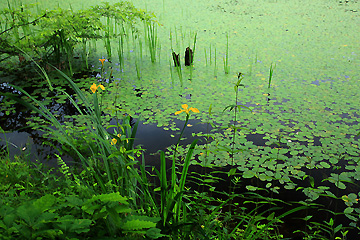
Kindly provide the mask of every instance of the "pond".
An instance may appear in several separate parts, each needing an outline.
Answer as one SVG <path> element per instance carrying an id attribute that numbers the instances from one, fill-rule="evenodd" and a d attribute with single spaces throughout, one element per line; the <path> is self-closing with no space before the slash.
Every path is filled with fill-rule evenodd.
<path id="1" fill-rule="evenodd" d="M 111 41 L 112 55 L 110 59 L 103 42 L 98 42 L 89 62 L 95 74 L 90 78 L 79 78 L 79 85 L 85 89 L 96 81 L 104 85 L 106 89 L 102 95 L 102 104 L 108 124 L 114 117 L 114 112 L 126 113 L 141 121 L 136 141 L 151 153 L 162 150 L 176 142 L 185 120 L 185 114 L 174 115 L 184 104 L 198 109 L 200 113 L 192 113 L 184 134 L 187 139 L 183 144 L 189 144 L 194 137 L 202 139 L 195 151 L 194 161 L 198 161 L 205 165 L 235 166 L 245 179 L 257 178 L 261 180 L 268 189 L 276 193 L 281 189 L 297 189 L 296 181 L 303 181 L 310 173 L 315 174 L 312 187 L 307 187 L 302 191 L 309 199 L 316 199 L 322 194 L 335 194 L 334 186 L 341 189 L 343 196 L 353 193 L 359 197 L 359 189 L 353 190 L 351 182 L 357 184 L 360 178 L 359 119 L 360 68 L 359 45 L 360 34 L 358 30 L 360 5 L 357 1 L 313 0 L 296 1 L 278 0 L 239 0 L 219 1 L 215 0 L 181 1 L 168 0 L 141 1 L 133 0 L 134 5 L 155 13 L 159 24 L 155 26 L 152 32 L 140 25 L 140 38 L 130 32 L 124 37 L 122 58 L 117 56 L 118 39 Z M 22 132 L 6 133 L 19 146 L 23 146 L 27 141 Z M 184 66 L 185 50 L 189 46 L 194 52 L 193 66 Z M 172 51 L 180 55 L 181 67 L 174 67 Z M 228 109 L 223 109 L 234 104 L 241 107 L 241 112 Z M 233 91 L 239 77 L 243 77 L 238 91 Z M 72 2 L 73 8 L 82 8 L 81 1 Z M 153 46 L 155 62 L 151 63 L 151 42 Z M 149 164 L 156 164 L 157 158 L 149 156 Z M 98 59 L 106 59 L 103 70 Z M 258 187 L 248 185 L 247 190 L 253 190 Z M 180 153 L 184 153 L 186 148 L 180 146 Z M 238 130 L 234 135 L 235 126 Z"/>

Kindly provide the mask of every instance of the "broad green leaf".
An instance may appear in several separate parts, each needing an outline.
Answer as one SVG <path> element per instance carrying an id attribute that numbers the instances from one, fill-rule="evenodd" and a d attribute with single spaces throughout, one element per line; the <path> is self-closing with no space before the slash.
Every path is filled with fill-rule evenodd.
<path id="1" fill-rule="evenodd" d="M 353 212 L 355 210 L 351 207 L 347 207 L 344 211 L 345 214 L 349 214 Z"/>
<path id="2" fill-rule="evenodd" d="M 247 190 L 251 191 L 255 191 L 259 188 L 249 185 L 247 185 L 246 188 Z"/>
<path id="3" fill-rule="evenodd" d="M 320 165 L 324 168 L 330 168 L 331 167 L 328 163 L 324 162 L 320 162 Z"/>

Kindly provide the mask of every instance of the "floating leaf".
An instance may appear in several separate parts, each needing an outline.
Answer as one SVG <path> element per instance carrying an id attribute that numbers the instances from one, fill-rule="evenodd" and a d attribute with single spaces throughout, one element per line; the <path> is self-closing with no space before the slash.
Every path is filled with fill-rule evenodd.
<path id="1" fill-rule="evenodd" d="M 324 162 L 320 162 L 320 165 L 324 168 L 330 168 L 331 167 L 328 163 Z"/>
<path id="2" fill-rule="evenodd" d="M 249 185 L 247 185 L 246 188 L 247 190 L 251 191 L 255 191 L 259 188 Z"/>

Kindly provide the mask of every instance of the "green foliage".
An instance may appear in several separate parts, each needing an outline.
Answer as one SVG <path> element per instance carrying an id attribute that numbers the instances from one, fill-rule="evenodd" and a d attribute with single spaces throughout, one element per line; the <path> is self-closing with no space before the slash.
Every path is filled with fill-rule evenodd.
<path id="1" fill-rule="evenodd" d="M 6 239 L 10 239 L 13 237 L 20 237 L 26 239 L 53 239 L 57 238 L 64 239 L 68 239 L 71 237 L 78 237 L 84 233 L 89 232 L 92 220 L 86 219 L 77 219 L 71 215 L 59 215 L 67 213 L 61 208 L 59 208 L 58 201 L 61 201 L 61 198 L 58 198 L 53 195 L 48 194 L 38 199 L 29 201 L 15 208 L 10 207 L 5 203 L 0 210 L 0 235 Z"/>
<path id="2" fill-rule="evenodd" d="M 72 181 L 69 174 L 69 168 L 64 166 L 64 162 L 60 172 L 66 174 L 64 179 L 51 175 L 46 185 L 36 185 L 40 192 L 48 191 L 49 193 L 38 198 L 30 192 L 31 186 L 35 186 L 38 169 L 30 168 L 27 163 L 23 163 L 24 168 L 16 168 L 17 172 L 27 172 L 31 175 L 28 180 L 28 186 L 24 187 L 26 195 L 22 194 L 21 201 L 13 201 L 14 196 L 10 195 L 9 188 L 1 200 L 0 212 L 0 239 L 12 239 L 16 238 L 29 239 L 69 239 L 73 238 L 78 239 L 87 239 L 99 234 L 100 237 L 115 233 L 124 236 L 128 235 L 136 238 L 140 238 L 145 235 L 149 238 L 155 239 L 161 236 L 160 229 L 156 228 L 157 222 L 161 219 L 136 214 L 136 211 L 129 207 L 128 199 L 117 193 L 94 195 L 89 194 L 89 189 L 84 186 L 81 189 L 77 180 Z M 9 175 L 2 175 L 0 179 L 11 181 L 16 179 L 9 179 Z M 105 225 L 109 228 L 108 232 L 101 231 L 97 232 L 96 228 L 103 229 Z M 81 175 L 72 174 L 74 179 L 80 179 Z M 11 174 L 8 170 L 7 174 Z M 60 183 L 61 185 L 55 186 Z"/>
<path id="3" fill-rule="evenodd" d="M 51 193 L 51 191 L 64 187 L 63 181 L 51 173 L 53 169 L 50 169 L 44 164 L 37 161 L 33 163 L 23 159 L 28 158 L 28 154 L 21 156 L 15 156 L 13 160 L 8 157 L 0 156 L 0 179 L 2 179 L 0 187 L 0 191 L 4 194 L 1 195 L 14 205 L 17 205 L 31 196 L 35 198 Z"/>
<path id="4" fill-rule="evenodd" d="M 93 196 L 92 198 L 86 201 L 82 207 L 82 210 L 93 216 L 91 217 L 96 220 L 107 219 L 109 229 L 111 235 L 118 234 L 122 232 L 127 233 L 133 233 L 146 234 L 146 229 L 156 228 L 156 225 L 160 218 L 154 218 L 143 216 L 132 215 L 132 209 L 128 205 L 127 198 L 123 197 L 118 193 L 112 193 Z"/>
<path id="5" fill-rule="evenodd" d="M 124 195 L 128 195 L 136 186 L 136 182 L 139 177 L 133 166 L 136 162 L 134 161 L 132 156 L 135 151 L 132 150 L 134 136 L 136 132 L 136 126 L 131 132 L 128 124 L 124 124 L 125 135 L 129 136 L 130 141 L 123 141 L 123 146 L 120 146 L 118 150 L 112 144 L 111 137 L 102 126 L 101 113 L 99 106 L 97 94 L 93 94 L 93 100 L 94 104 L 92 107 L 83 93 L 74 83 L 69 77 L 61 73 L 73 88 L 85 105 L 88 119 L 87 129 L 91 135 L 95 138 L 93 142 L 97 148 L 91 149 L 93 160 L 98 159 L 101 163 L 95 164 L 79 151 L 78 146 L 73 144 L 73 138 L 67 131 L 58 121 L 52 113 L 43 105 L 23 90 L 14 86 L 14 88 L 22 92 L 35 102 L 37 106 L 40 106 L 40 110 L 27 102 L 8 94 L 6 96 L 17 101 L 38 113 L 44 117 L 54 125 L 57 129 L 56 131 L 50 130 L 53 136 L 57 138 L 59 142 L 71 148 L 77 155 L 83 164 L 85 169 L 89 172 L 89 176 L 93 176 L 102 191 L 106 192 L 108 187 L 113 188 L 120 189 Z M 65 93 L 78 110 L 80 114 L 84 116 L 78 105 L 69 95 Z M 111 182 L 111 185 L 105 186 L 107 182 Z M 47 132 L 50 129 L 46 127 L 44 128 Z M 102 174 L 103 170 L 107 174 Z M 89 184 L 95 186 L 93 182 Z"/>
<path id="6" fill-rule="evenodd" d="M 119 235 L 134 234 L 139 236 L 148 234 L 154 238 L 161 236 L 160 232 L 156 229 L 156 225 L 159 219 L 145 216 L 140 216 L 130 215 L 132 211 L 128 206 L 126 199 L 117 193 L 107 194 L 94 196 L 90 199 L 86 199 L 82 200 L 73 196 L 65 197 L 56 197 L 53 195 L 46 195 L 38 199 L 29 201 L 15 208 L 13 208 L 5 204 L 0 208 L 0 235 L 6 239 L 11 239 L 11 237 L 21 236 L 25 239 L 32 239 L 36 238 L 43 239 L 53 239 L 58 238 L 63 239 L 78 238 L 86 233 L 91 234 L 97 234 L 89 229 L 91 225 L 100 226 L 105 219 L 108 223 L 108 227 L 111 228 L 110 235 L 116 234 Z M 75 206 L 81 207 L 82 213 L 78 210 L 71 213 L 74 215 L 68 215 L 67 210 Z M 81 216 L 86 216 L 89 218 L 81 218 Z"/>
<path id="7" fill-rule="evenodd" d="M 154 16 L 134 7 L 130 2 L 119 2 L 111 5 L 105 2 L 100 5 L 77 11 L 59 8 L 41 12 L 36 14 L 34 10 L 35 4 L 16 6 L 11 6 L 7 9 L 0 10 L 0 19 L 6 27 L 0 34 L 0 51 L 1 57 L 0 62 L 7 59 L 12 56 L 19 56 L 19 60 L 23 62 L 22 51 L 27 52 L 33 58 L 47 61 L 51 57 L 55 57 L 55 63 L 59 66 L 60 61 L 65 55 L 70 68 L 75 46 L 82 43 L 84 55 L 86 52 L 86 42 L 92 39 L 103 39 L 109 44 L 109 40 L 124 34 L 123 32 L 115 33 L 113 27 L 110 23 L 110 19 L 118 24 L 128 24 L 136 31 L 135 25 L 137 21 L 151 22 Z"/>
<path id="8" fill-rule="evenodd" d="M 71 215 L 66 215 L 57 219 L 57 221 L 54 225 L 59 229 L 60 229 L 63 234 L 70 237 L 74 237 L 79 234 L 79 235 L 84 233 L 89 232 L 91 223 L 92 223 L 92 220 L 88 219 L 75 219 L 75 217 Z"/>
<path id="9" fill-rule="evenodd" d="M 143 189 L 144 185 L 143 180 L 135 168 L 136 161 L 133 156 L 134 153 L 138 155 L 133 146 L 138 123 L 131 129 L 129 121 L 126 117 L 122 124 L 117 125 L 117 132 L 113 135 L 108 134 L 102 125 L 101 110 L 99 104 L 97 88 L 93 89 L 93 104 L 92 106 L 81 90 L 77 87 L 73 81 L 64 74 L 60 72 L 68 81 L 84 104 L 86 111 L 86 116 L 76 102 L 69 95 L 64 92 L 77 109 L 82 116 L 86 117 L 88 125 L 87 130 L 93 134 L 93 139 L 96 149 L 91 149 L 93 159 L 99 160 L 99 162 L 93 162 L 83 155 L 77 145 L 74 145 L 73 138 L 48 109 L 38 101 L 22 89 L 14 86 L 18 90 L 28 96 L 35 104 L 33 105 L 9 94 L 5 95 L 18 102 L 39 113 L 55 126 L 57 130 L 50 130 L 55 137 L 61 142 L 69 147 L 75 152 L 82 162 L 85 175 L 76 176 L 73 172 L 73 180 L 68 167 L 58 155 L 58 161 L 61 167 L 60 171 L 65 175 L 65 183 L 76 191 L 80 191 L 87 197 L 89 192 L 99 192 L 100 194 L 93 196 L 83 204 L 81 209 L 88 214 L 91 215 L 91 219 L 100 221 L 104 220 L 110 235 L 122 233 L 141 234 L 146 234 L 149 229 L 149 236 L 156 238 L 162 235 L 155 229 L 158 219 L 147 217 L 131 218 L 127 218 L 126 214 L 131 212 L 131 207 L 129 207 L 127 202 L 131 197 L 132 206 L 137 206 L 139 196 L 137 191 L 144 189 L 147 195 L 147 188 Z M 41 211 L 35 212 L 40 216 L 47 208 L 46 199 L 41 199 L 35 202 L 44 207 Z M 65 223 L 58 226 L 70 232 L 68 225 L 69 217 L 64 216 Z M 28 236 L 33 237 L 30 233 L 40 231 L 43 226 L 34 229 L 31 224 Z M 50 215 L 46 212 L 44 217 L 49 217 L 48 221 L 54 221 L 56 215 Z M 28 215 L 25 211 L 21 217 L 29 221 Z M 72 228 L 72 231 L 82 231 L 80 226 Z M 122 197 L 117 190 L 129 198 Z M 127 137 L 125 138 L 120 138 L 120 133 Z M 140 183 L 140 189 L 136 184 Z M 85 135 L 89 138 L 89 133 Z M 49 130 L 46 126 L 44 129 Z M 36 108 L 37 105 L 40 109 Z"/>
<path id="10" fill-rule="evenodd" d="M 331 217 L 329 221 L 324 221 L 323 223 L 315 222 L 310 222 L 310 223 L 307 227 L 309 228 L 309 232 L 296 231 L 298 232 L 302 232 L 304 235 L 306 240 L 310 239 L 329 240 L 333 240 L 337 239 L 342 240 L 347 239 L 348 230 L 345 229 L 348 229 L 341 224 L 337 225 L 336 226 L 334 221 Z M 341 233 L 341 237 L 336 237 L 336 236 L 340 235 Z M 310 217 L 309 219 L 313 216 L 308 216 Z"/>
<path id="11" fill-rule="evenodd" d="M 170 184 L 167 183 L 166 164 L 165 155 L 162 151 L 160 159 L 161 160 L 160 173 L 158 171 L 158 177 L 160 181 L 160 190 L 161 198 L 159 214 L 161 218 L 161 227 L 164 231 L 165 234 L 190 234 L 187 232 L 183 232 L 181 226 L 186 226 L 187 224 L 191 224 L 190 218 L 186 218 L 187 207 L 184 203 L 183 199 L 185 194 L 185 184 L 187 177 L 191 159 L 197 140 L 194 140 L 189 149 L 184 162 L 180 180 L 177 179 L 175 157 L 175 155 L 173 159 L 173 164 L 171 169 Z M 176 149 L 173 151 L 176 152 Z"/>

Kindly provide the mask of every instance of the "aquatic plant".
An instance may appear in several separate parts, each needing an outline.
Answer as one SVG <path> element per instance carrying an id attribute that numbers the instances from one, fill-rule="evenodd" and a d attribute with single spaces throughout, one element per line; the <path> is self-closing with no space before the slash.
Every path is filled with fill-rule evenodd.
<path id="1" fill-rule="evenodd" d="M 329 221 L 323 221 L 322 223 L 318 222 L 312 222 L 306 226 L 309 230 L 309 232 L 300 230 L 296 231 L 296 233 L 300 232 L 304 235 L 306 239 L 338 239 L 343 240 L 347 239 L 348 230 L 341 224 L 337 225 L 336 227 L 335 222 L 331 217 Z M 307 216 L 310 220 L 313 216 Z M 341 236 L 340 238 L 339 234 L 340 232 Z"/>
<path id="2" fill-rule="evenodd" d="M 212 54 L 211 44 L 210 43 L 209 57 L 210 66 L 212 63 L 212 56 L 211 58 Z"/>
<path id="3" fill-rule="evenodd" d="M 96 91 L 99 87 L 104 90 L 104 86 L 100 84 L 99 85 L 93 84 L 90 89 L 93 93 L 93 108 L 82 91 L 75 85 L 73 81 L 60 71 L 58 72 L 67 80 L 74 90 L 77 93 L 83 104 L 85 104 L 86 111 L 85 115 L 78 105 L 65 91 L 61 93 L 67 95 L 69 99 L 74 105 L 81 115 L 85 117 L 87 114 L 88 123 L 87 125 L 89 133 L 94 137 L 96 149 L 91 149 L 94 159 L 98 159 L 97 155 L 100 154 L 102 160 L 107 174 L 107 181 L 110 181 L 114 183 L 118 182 L 118 177 L 113 176 L 113 170 L 117 168 L 117 174 L 123 174 L 125 175 L 135 173 L 131 170 L 126 169 L 125 165 L 128 160 L 125 160 L 129 154 L 121 154 L 116 157 L 109 155 L 111 147 L 109 140 L 108 142 L 109 135 L 103 127 L 102 125 L 100 105 L 98 99 L 98 95 Z M 71 136 L 65 132 L 68 131 L 59 122 L 49 110 L 33 97 L 19 87 L 14 86 L 14 88 L 26 95 L 40 107 L 38 110 L 35 106 L 28 103 L 11 95 L 5 95 L 8 97 L 20 103 L 37 112 L 43 116 L 57 128 L 57 131 L 52 131 L 58 141 L 62 142 L 67 145 L 75 151 L 79 158 L 91 175 L 93 175 L 97 181 L 102 192 L 107 192 L 108 187 L 105 187 L 105 181 L 103 178 L 99 168 L 90 163 L 78 149 L 78 147 L 72 144 L 73 141 Z M 117 186 L 126 185 L 130 188 L 129 182 L 123 182 Z M 131 142 L 123 147 L 127 148 L 132 148 Z M 116 158 L 117 160 L 116 167 L 113 165 Z M 121 194 L 129 195 L 123 192 Z M 44 129 L 48 129 L 46 126 Z"/>
<path id="4" fill-rule="evenodd" d="M 192 59 L 191 63 L 193 60 L 195 55 L 196 49 L 197 34 L 197 33 L 196 31 L 194 35 L 193 46 Z"/>
<path id="5" fill-rule="evenodd" d="M 118 54 L 118 58 L 120 67 L 124 67 L 124 39 L 123 35 L 125 34 L 120 34 L 118 40 L 119 38 L 118 42 L 118 46 L 117 50 Z M 122 28 L 123 30 L 123 27 Z"/>
<path id="6" fill-rule="evenodd" d="M 114 37 L 113 28 L 113 24 L 111 20 L 110 16 L 107 16 L 106 21 L 106 25 L 104 27 L 104 34 L 103 41 L 104 39 L 104 44 L 107 54 L 109 60 L 111 60 L 112 55 L 111 38 L 113 35 Z"/>
<path id="7" fill-rule="evenodd" d="M 150 24 L 147 24 L 145 30 L 146 28 L 146 37 L 147 43 L 149 50 L 151 62 L 153 62 L 153 64 L 156 60 L 156 55 L 158 44 L 158 40 L 159 42 L 157 35 L 157 28 L 154 23 Z"/>
<path id="8" fill-rule="evenodd" d="M 180 59 L 180 54 L 176 54 L 173 50 L 172 53 L 172 57 L 174 62 L 174 66 L 176 67 L 180 67 L 181 66 Z"/>
<path id="9" fill-rule="evenodd" d="M 135 39 L 137 38 L 133 33 L 133 42 L 135 57 L 134 59 L 135 63 L 135 68 L 138 81 L 139 80 L 141 79 L 142 71 L 141 73 L 141 69 L 142 51 L 142 44 L 140 38 L 139 39 L 139 47 L 140 49 L 138 51 L 138 47 Z"/>
<path id="10" fill-rule="evenodd" d="M 276 64 L 274 64 L 274 67 L 272 63 L 271 63 L 269 71 L 268 86 L 268 88 L 270 88 L 271 80 L 272 82 L 273 72 L 274 70 L 276 66 Z"/>
<path id="11" fill-rule="evenodd" d="M 181 140 L 185 129 L 189 120 L 189 119 L 191 112 L 198 113 L 199 113 L 199 110 L 197 108 L 191 107 L 189 109 L 187 104 L 183 104 L 181 110 L 175 112 L 174 114 L 177 115 L 183 112 L 187 113 L 186 114 L 186 118 L 184 124 L 184 125 L 180 134 L 177 142 L 175 146 L 173 157 L 173 163 L 172 161 L 173 171 L 172 173 L 175 177 L 175 167 L 176 159 L 177 149 L 179 146 L 180 140 Z M 174 180 L 173 183 L 175 183 L 175 179 L 172 180 Z"/>
<path id="12" fill-rule="evenodd" d="M 90 89 L 94 94 L 99 87 L 103 90 L 105 90 L 104 86 L 101 84 L 100 84 L 97 86 L 94 82 L 93 84 L 90 88 Z"/>
<path id="13" fill-rule="evenodd" d="M 206 48 L 204 48 L 204 53 L 205 57 L 204 55 L 205 59 L 205 64 L 207 67 L 208 63 L 207 65 L 208 60 L 207 59 L 207 55 Z"/>
<path id="14" fill-rule="evenodd" d="M 215 47 L 214 60 L 214 76 L 217 76 L 217 56 L 216 49 Z"/>
<path id="15" fill-rule="evenodd" d="M 247 129 L 242 127 L 237 127 L 236 124 L 238 120 L 237 118 L 237 114 L 238 110 L 240 112 L 242 107 L 251 111 L 252 111 L 250 108 L 244 105 L 240 104 L 238 104 L 238 92 L 240 87 L 245 87 L 245 85 L 241 83 L 244 78 L 241 72 L 239 72 L 237 77 L 238 79 L 234 86 L 235 96 L 235 104 L 233 104 L 229 105 L 224 108 L 223 112 L 229 109 L 229 111 L 235 110 L 234 111 L 234 120 L 233 118 L 234 125 L 229 125 L 233 132 L 233 137 L 231 145 L 231 151 L 229 151 L 231 154 L 231 165 L 234 165 L 234 155 L 236 152 L 243 151 L 240 149 L 235 151 L 235 150 L 237 131 L 241 129 Z"/>
<path id="16" fill-rule="evenodd" d="M 225 74 L 229 74 L 230 70 L 229 61 L 229 36 L 227 32 L 226 39 L 227 37 L 226 49 L 226 53 L 224 59 L 223 57 L 224 69 Z M 216 55 L 215 53 L 215 57 L 216 59 Z"/>
<path id="17" fill-rule="evenodd" d="M 89 58 L 90 52 L 90 45 L 89 48 L 86 46 L 91 44 L 90 43 L 90 42 L 86 40 L 88 39 L 82 39 L 81 44 L 82 51 L 81 53 L 83 65 L 84 69 L 89 69 L 88 56 Z"/>
<path id="18" fill-rule="evenodd" d="M 182 87 L 183 82 L 182 71 L 180 63 L 180 54 L 176 54 L 173 50 L 172 55 L 172 57 L 174 62 L 175 68 L 177 72 L 181 85 Z M 172 71 L 171 72 L 172 74 Z"/>

